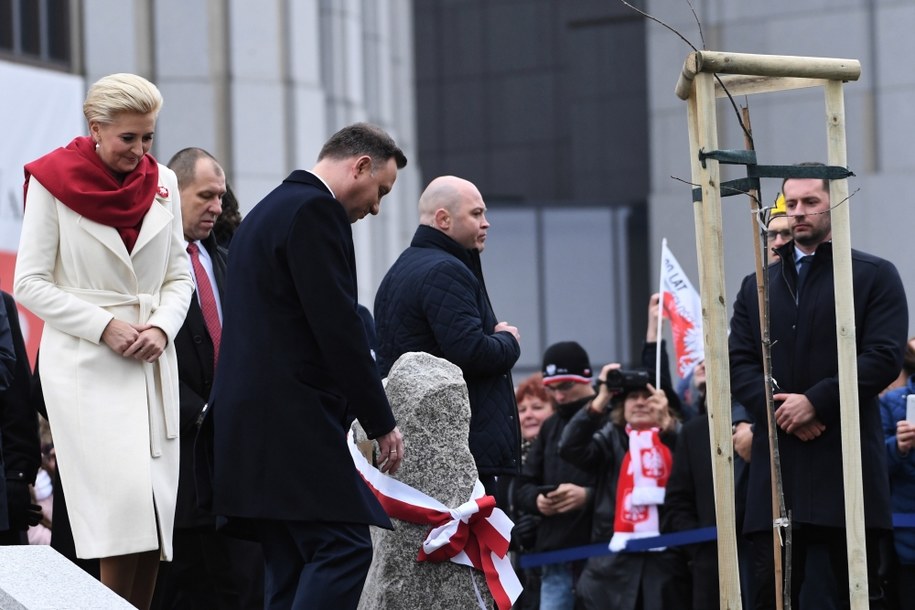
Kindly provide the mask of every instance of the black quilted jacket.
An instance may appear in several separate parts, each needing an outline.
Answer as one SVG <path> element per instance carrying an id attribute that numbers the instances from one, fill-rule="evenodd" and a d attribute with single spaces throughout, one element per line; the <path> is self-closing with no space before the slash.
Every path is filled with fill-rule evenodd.
<path id="1" fill-rule="evenodd" d="M 425 352 L 447 360 L 461 368 L 467 385 L 472 414 L 470 428 L 469 446 L 481 475 L 517 474 L 520 463 L 520 431 L 510 370 L 520 356 L 520 346 L 513 336 L 506 332 L 493 333 L 497 321 L 484 285 L 478 251 L 464 249 L 447 235 L 431 227 L 419 225 L 409 248 L 404 251 L 385 276 L 376 295 L 374 311 L 378 342 L 378 363 L 382 376 L 386 376 L 392 365 L 402 354 L 413 351 Z"/>

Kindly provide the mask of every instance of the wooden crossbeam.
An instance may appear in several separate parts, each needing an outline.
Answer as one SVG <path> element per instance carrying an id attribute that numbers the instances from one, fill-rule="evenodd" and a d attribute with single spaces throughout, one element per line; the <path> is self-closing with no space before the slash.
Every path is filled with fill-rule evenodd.
<path id="1" fill-rule="evenodd" d="M 686 100 L 691 96 L 693 78 L 700 73 L 744 75 L 758 77 L 794 78 L 834 80 L 844 82 L 857 80 L 860 76 L 861 69 L 859 61 L 851 59 L 766 55 L 704 51 L 697 51 L 689 54 L 685 62 L 675 89 L 676 94 L 681 99 Z"/>

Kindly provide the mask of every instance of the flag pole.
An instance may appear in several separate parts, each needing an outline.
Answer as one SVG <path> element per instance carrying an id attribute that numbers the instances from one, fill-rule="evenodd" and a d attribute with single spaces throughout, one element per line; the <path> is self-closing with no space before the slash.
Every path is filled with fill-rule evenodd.
<path id="1" fill-rule="evenodd" d="M 661 388 L 661 367 L 662 327 L 664 300 L 664 283 L 663 279 L 664 253 L 667 249 L 667 242 L 666 238 L 662 238 L 662 248 L 660 260 L 659 279 L 659 292 L 656 346 L 656 360 L 655 364 L 656 380 L 655 389 Z"/>

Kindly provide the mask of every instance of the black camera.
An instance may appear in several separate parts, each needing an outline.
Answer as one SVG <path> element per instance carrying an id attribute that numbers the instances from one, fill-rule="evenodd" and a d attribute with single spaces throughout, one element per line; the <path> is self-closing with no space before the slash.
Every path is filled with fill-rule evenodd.
<path id="1" fill-rule="evenodd" d="M 648 372 L 644 370 L 631 370 L 615 369 L 607 372 L 605 384 L 610 392 L 620 392 L 645 388 L 650 382 L 650 377 Z"/>

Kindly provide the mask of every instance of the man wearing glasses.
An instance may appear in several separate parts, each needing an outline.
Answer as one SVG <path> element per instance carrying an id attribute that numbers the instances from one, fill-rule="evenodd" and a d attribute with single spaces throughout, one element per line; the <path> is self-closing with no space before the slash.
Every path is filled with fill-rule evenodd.
<path id="1" fill-rule="evenodd" d="M 790 220 L 786 214 L 785 201 L 784 195 L 780 193 L 776 201 L 776 204 L 770 213 L 767 225 L 766 240 L 766 246 L 769 250 L 769 264 L 774 264 L 780 260 L 778 250 L 792 239 Z"/>

